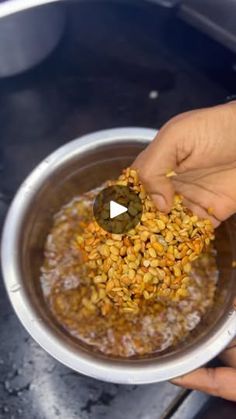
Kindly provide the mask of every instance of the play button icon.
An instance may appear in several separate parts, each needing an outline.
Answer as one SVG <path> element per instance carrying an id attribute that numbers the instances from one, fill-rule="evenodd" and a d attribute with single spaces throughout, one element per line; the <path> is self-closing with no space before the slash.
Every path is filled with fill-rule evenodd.
<path id="1" fill-rule="evenodd" d="M 106 188 L 99 192 L 94 202 L 93 211 L 95 218 L 100 227 L 109 232 L 115 234 L 123 234 L 127 233 L 139 223 L 142 215 L 142 203 L 137 193 L 127 186 L 113 185 Z"/>
<path id="2" fill-rule="evenodd" d="M 110 201 L 110 218 L 112 219 L 128 211 L 127 207 L 124 206 L 114 201 Z"/>

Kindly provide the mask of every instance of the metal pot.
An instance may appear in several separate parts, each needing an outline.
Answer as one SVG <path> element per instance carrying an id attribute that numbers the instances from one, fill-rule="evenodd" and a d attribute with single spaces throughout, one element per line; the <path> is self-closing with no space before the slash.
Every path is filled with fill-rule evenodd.
<path id="1" fill-rule="evenodd" d="M 42 61 L 46 56 L 50 54 L 57 44 L 60 39 L 64 29 L 65 17 L 64 8 L 62 4 L 55 4 L 58 2 L 51 0 L 34 0 L 27 1 L 23 0 L 13 0 L 0 4 L 0 77 L 12 76 L 18 74 L 31 68 Z"/>
<path id="2" fill-rule="evenodd" d="M 64 364 L 78 372 L 103 380 L 117 383 L 136 384 L 164 381 L 188 372 L 204 364 L 223 350 L 236 333 L 236 315 L 232 302 L 236 292 L 235 288 L 236 284 L 235 271 L 231 269 L 231 262 L 235 255 L 235 220 L 225 223 L 217 233 L 216 245 L 218 249 L 219 284 L 214 306 L 201 323 L 190 335 L 187 340 L 174 349 L 170 349 L 165 353 L 144 358 L 123 360 L 99 355 L 75 340 L 57 325 L 46 305 L 41 291 L 39 278 L 43 255 L 43 247 L 54 213 L 65 203 L 77 194 L 95 187 L 107 179 L 118 175 L 121 169 L 131 163 L 135 157 L 155 135 L 155 131 L 141 128 L 124 128 L 97 132 L 83 137 L 71 142 L 60 148 L 47 158 L 33 171 L 20 188 L 11 206 L 4 227 L 2 246 L 2 264 L 5 284 L 12 304 L 19 318 L 32 337 L 49 353 Z"/>

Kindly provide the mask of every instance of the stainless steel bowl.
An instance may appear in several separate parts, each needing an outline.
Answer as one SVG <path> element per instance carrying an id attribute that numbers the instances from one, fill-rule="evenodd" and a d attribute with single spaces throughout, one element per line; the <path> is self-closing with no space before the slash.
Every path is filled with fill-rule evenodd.
<path id="1" fill-rule="evenodd" d="M 231 269 L 231 261 L 235 256 L 235 220 L 230 221 L 230 229 L 226 222 L 217 234 L 218 260 L 220 272 L 219 285 L 214 307 L 197 328 L 192 332 L 187 340 L 174 349 L 170 349 L 159 356 L 153 355 L 144 358 L 124 360 L 103 356 L 92 351 L 89 347 L 79 343 L 58 326 L 45 304 L 39 284 L 39 270 L 42 262 L 44 242 L 52 221 L 52 215 L 65 203 L 75 195 L 95 187 L 108 178 L 117 176 L 121 169 L 130 164 L 135 157 L 155 135 L 155 131 L 141 128 L 124 128 L 104 131 L 84 136 L 63 146 L 43 161 L 30 175 L 21 186 L 11 206 L 5 223 L 2 242 L 2 264 L 5 284 L 12 304 L 19 318 L 32 337 L 49 353 L 64 364 L 78 372 L 103 380 L 117 383 L 136 384 L 164 381 L 188 372 L 202 365 L 218 354 L 230 341 L 236 333 L 236 316 L 232 302 L 235 295 L 236 280 L 234 270 Z"/>

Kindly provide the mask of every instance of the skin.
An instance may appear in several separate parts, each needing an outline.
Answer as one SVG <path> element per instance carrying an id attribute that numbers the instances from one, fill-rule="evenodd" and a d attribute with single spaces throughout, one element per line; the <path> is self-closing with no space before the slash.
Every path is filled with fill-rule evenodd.
<path id="1" fill-rule="evenodd" d="M 133 166 L 138 169 L 140 178 L 159 209 L 165 212 L 170 211 L 175 190 L 184 197 L 185 204 L 201 217 L 211 219 L 215 227 L 222 221 L 226 219 L 236 211 L 236 101 L 229 104 L 187 112 L 171 119 L 159 132 L 152 142 L 136 159 Z M 165 176 L 171 169 L 178 175 L 171 178 Z"/>
<path id="2" fill-rule="evenodd" d="M 138 156 L 133 165 L 138 171 L 142 182 L 156 204 L 159 210 L 166 212 L 170 211 L 175 191 L 182 195 L 185 203 L 194 213 L 203 218 L 210 218 L 215 227 L 236 212 L 236 101 L 227 104 L 204 109 L 196 110 L 184 113 L 173 118 L 163 126 L 150 145 Z M 203 391 L 212 395 L 222 397 L 229 400 L 236 401 L 236 338 L 220 356 L 226 366 L 218 368 L 201 368 L 191 373 L 173 380 L 174 384 L 187 388 Z M 165 176 L 170 171 L 174 171 L 177 175 L 170 178 Z"/>
<path id="3" fill-rule="evenodd" d="M 232 401 L 236 401 L 236 339 L 234 339 L 228 347 L 220 356 L 221 359 L 225 365 L 224 367 L 212 368 L 200 368 L 184 376 L 175 379 L 171 381 L 174 384 L 188 389 L 192 389 L 199 390 L 214 396 L 221 397 L 228 400 Z M 236 299 L 234 305 L 236 310 Z"/>
<path id="4" fill-rule="evenodd" d="M 221 367 L 216 369 L 210 368 L 201 368 L 185 376 L 179 378 L 172 381 L 172 383 L 188 389 L 193 389 L 207 393 L 213 396 L 220 397 L 232 401 L 236 401 L 236 392 L 235 388 L 236 376 L 236 369 L 228 367 Z"/>

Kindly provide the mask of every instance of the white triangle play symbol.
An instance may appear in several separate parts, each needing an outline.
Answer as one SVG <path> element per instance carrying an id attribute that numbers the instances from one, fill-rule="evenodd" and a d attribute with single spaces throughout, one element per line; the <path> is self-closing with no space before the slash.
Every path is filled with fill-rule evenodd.
<path id="1" fill-rule="evenodd" d="M 125 206 L 121 205 L 116 202 L 111 200 L 110 203 L 110 218 L 112 219 L 128 211 L 128 210 Z"/>

